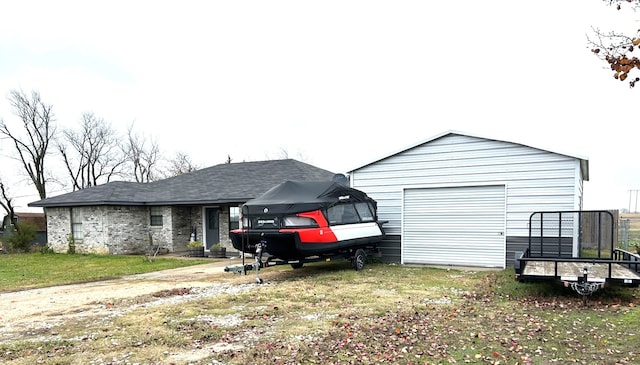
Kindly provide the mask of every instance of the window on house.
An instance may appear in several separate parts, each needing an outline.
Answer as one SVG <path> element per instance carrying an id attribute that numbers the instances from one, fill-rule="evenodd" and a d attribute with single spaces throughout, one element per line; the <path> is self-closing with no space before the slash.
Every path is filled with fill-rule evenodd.
<path id="1" fill-rule="evenodd" d="M 163 224 L 163 212 L 162 207 L 150 207 L 150 225 L 153 226 L 162 226 Z"/>
<path id="2" fill-rule="evenodd" d="M 75 242 L 80 242 L 83 240 L 82 219 L 82 215 L 80 210 L 76 208 L 71 208 L 71 225 L 72 235 Z"/>
<path id="3" fill-rule="evenodd" d="M 229 226 L 230 230 L 237 229 L 240 227 L 240 208 L 238 207 L 230 207 L 229 210 Z"/>

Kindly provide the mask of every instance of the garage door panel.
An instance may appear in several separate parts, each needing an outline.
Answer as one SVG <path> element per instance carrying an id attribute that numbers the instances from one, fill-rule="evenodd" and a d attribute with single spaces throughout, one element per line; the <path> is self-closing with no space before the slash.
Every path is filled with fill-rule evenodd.
<path id="1" fill-rule="evenodd" d="M 409 245 L 405 247 L 415 252 L 430 253 L 443 252 L 449 254 L 456 251 L 454 246 L 453 251 L 451 245 L 430 245 L 428 248 L 423 245 Z M 494 254 L 493 246 L 489 243 L 480 241 L 475 241 L 468 244 L 473 244 L 473 248 L 471 251 L 476 255 L 490 255 Z M 498 258 L 502 255 L 497 254 Z"/>
<path id="2" fill-rule="evenodd" d="M 472 221 L 458 221 L 456 216 L 452 216 L 447 219 L 436 218 L 432 219 L 428 219 L 428 216 L 423 217 L 425 218 L 416 221 L 408 222 L 405 221 L 405 228 L 410 229 L 414 228 L 422 230 L 438 231 L 447 230 L 447 227 L 459 228 L 463 229 L 473 227 L 480 227 L 488 230 L 501 231 L 504 224 L 502 217 L 489 217 L 485 219 L 487 217 L 479 217 Z"/>
<path id="3" fill-rule="evenodd" d="M 404 226 L 408 229 L 414 228 L 424 230 L 438 231 L 447 230 L 448 228 L 463 229 L 471 228 L 474 229 L 483 229 L 497 231 L 501 230 L 501 224 L 498 223 L 497 220 L 493 222 L 489 219 L 486 224 L 478 223 L 480 222 L 465 223 L 455 222 L 444 220 L 435 220 L 431 221 L 423 221 L 422 224 L 418 223 L 407 224 Z M 452 219 L 456 219 L 453 216 Z"/>
<path id="4" fill-rule="evenodd" d="M 483 186 L 477 187 L 435 188 L 423 189 L 406 189 L 404 193 L 402 236 L 402 255 L 404 263 L 485 266 L 492 267 L 504 267 L 505 245 L 505 186 Z"/>

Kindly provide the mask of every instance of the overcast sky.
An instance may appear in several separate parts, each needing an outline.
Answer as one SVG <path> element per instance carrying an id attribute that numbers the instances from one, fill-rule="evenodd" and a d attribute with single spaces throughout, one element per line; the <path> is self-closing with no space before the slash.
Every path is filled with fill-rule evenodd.
<path id="1" fill-rule="evenodd" d="M 0 115 L 10 126 L 18 121 L 11 113 L 6 97 L 11 89 L 36 90 L 53 109 L 60 127 L 76 127 L 83 112 L 92 112 L 123 132 L 135 120 L 135 129 L 156 139 L 167 155 L 179 150 L 188 153 L 201 167 L 223 163 L 229 154 L 234 162 L 280 158 L 285 150 L 289 156 L 334 172 L 344 172 L 449 130 L 516 142 L 589 158 L 591 180 L 585 183 L 585 209 L 613 209 L 629 207 L 629 190 L 640 189 L 638 106 L 639 91 L 613 79 L 605 64 L 592 55 L 586 44 L 592 26 L 632 34 L 639 26 L 640 14 L 617 11 L 599 0 L 531 1 L 299 1 L 24 1 L 2 2 L 0 10 Z M 20 168 L 5 157 L 0 157 L 0 177 L 9 184 L 21 207 L 37 199 L 35 187 L 20 190 Z M 0 139 L 0 155 L 13 153 L 6 141 Z"/>

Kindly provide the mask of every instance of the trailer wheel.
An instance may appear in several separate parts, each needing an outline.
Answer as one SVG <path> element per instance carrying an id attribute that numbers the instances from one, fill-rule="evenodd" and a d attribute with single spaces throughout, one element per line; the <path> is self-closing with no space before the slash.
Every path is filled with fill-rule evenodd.
<path id="1" fill-rule="evenodd" d="M 357 249 L 352 260 L 352 266 L 354 270 L 359 271 L 363 269 L 366 261 L 366 254 L 364 250 L 362 249 Z"/>
<path id="2" fill-rule="evenodd" d="M 298 269 L 302 268 L 304 263 L 302 262 L 295 262 L 297 263 L 292 263 L 290 264 L 293 269 Z"/>

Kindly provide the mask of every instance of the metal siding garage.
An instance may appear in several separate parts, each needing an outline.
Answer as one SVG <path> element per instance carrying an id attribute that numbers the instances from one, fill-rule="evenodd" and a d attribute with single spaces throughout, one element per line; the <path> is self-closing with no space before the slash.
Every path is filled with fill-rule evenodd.
<path id="1" fill-rule="evenodd" d="M 506 190 L 504 185 L 427 188 L 416 188 L 404 189 L 403 194 L 401 255 L 403 264 L 425 264 L 494 267 L 505 267 L 506 244 L 505 239 L 505 202 Z"/>

